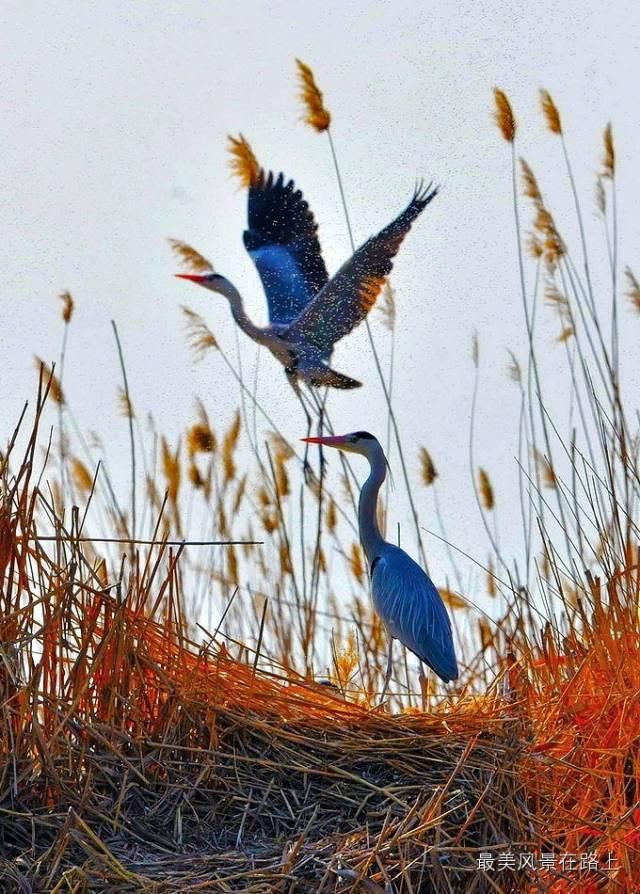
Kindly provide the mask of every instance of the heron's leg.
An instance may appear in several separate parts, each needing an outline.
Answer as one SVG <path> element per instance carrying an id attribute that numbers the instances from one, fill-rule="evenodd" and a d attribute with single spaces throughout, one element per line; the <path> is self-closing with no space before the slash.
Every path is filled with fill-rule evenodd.
<path id="1" fill-rule="evenodd" d="M 311 436 L 312 422 L 312 418 L 308 410 L 301 392 L 297 377 L 296 371 L 289 367 L 285 367 L 285 374 L 290 385 L 299 401 L 305 415 L 307 426 L 306 437 Z M 311 480 L 311 474 L 312 470 L 308 460 L 309 445 L 306 443 L 305 448 L 303 464 L 304 475 L 306 483 L 309 484 Z"/>
<path id="2" fill-rule="evenodd" d="M 383 687 L 380 700 L 380 704 L 383 704 L 390 681 L 392 672 L 393 662 L 393 638 L 389 637 L 389 647 L 387 665 Z"/>

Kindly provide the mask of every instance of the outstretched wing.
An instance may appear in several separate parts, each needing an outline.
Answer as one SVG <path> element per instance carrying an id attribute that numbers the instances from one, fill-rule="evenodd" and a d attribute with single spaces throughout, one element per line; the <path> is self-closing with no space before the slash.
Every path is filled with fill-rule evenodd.
<path id="1" fill-rule="evenodd" d="M 275 180 L 271 171 L 268 175 L 261 171 L 257 182 L 250 187 L 248 195 L 248 228 L 243 235 L 245 247 L 256 265 L 266 294 L 271 323 L 286 325 L 293 321 L 326 284 L 328 277 L 317 236 L 317 225 L 307 203 L 292 181 L 284 182 L 284 176 L 281 172 Z"/>
<path id="2" fill-rule="evenodd" d="M 391 635 L 399 640 L 446 681 L 457 679 L 458 669 L 453 645 L 450 620 L 442 599 L 435 586 L 419 565 L 398 547 L 386 543 L 383 554 L 374 563 L 372 575 L 372 594 L 375 608 Z"/>
<path id="3" fill-rule="evenodd" d="M 418 186 L 411 201 L 404 211 L 386 227 L 362 245 L 294 321 L 287 331 L 287 339 L 312 344 L 324 351 L 330 351 L 334 343 L 341 339 L 363 320 L 374 304 L 393 265 L 393 260 L 413 222 L 436 195 L 439 190 L 430 185 L 426 187 Z"/>

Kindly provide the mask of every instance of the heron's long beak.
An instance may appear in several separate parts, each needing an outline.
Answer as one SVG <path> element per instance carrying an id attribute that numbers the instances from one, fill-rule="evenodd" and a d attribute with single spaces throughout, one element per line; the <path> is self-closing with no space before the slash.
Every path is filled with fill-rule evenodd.
<path id="1" fill-rule="evenodd" d="M 189 274 L 182 274 L 174 274 L 175 277 L 191 281 L 200 284 L 207 278 L 201 275 Z"/>
<path id="2" fill-rule="evenodd" d="M 333 436 L 331 437 L 312 437 L 302 438 L 301 441 L 308 443 L 332 447 L 343 447 L 347 442 L 345 436 Z"/>

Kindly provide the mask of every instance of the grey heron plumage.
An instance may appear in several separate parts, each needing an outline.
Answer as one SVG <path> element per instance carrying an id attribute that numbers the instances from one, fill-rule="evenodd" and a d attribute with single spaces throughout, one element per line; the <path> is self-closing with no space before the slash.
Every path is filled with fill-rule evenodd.
<path id="1" fill-rule="evenodd" d="M 377 503 L 379 490 L 386 477 L 387 464 L 383 449 L 377 439 L 368 432 L 359 431 L 342 436 L 305 438 L 306 443 L 314 443 L 366 456 L 370 467 L 370 474 L 361 488 L 358 509 L 359 533 L 370 571 L 372 600 L 376 611 L 382 620 L 391 639 L 383 697 L 390 679 L 392 663 L 392 640 L 398 639 L 432 669 L 445 683 L 458 679 L 458 670 L 449 615 L 438 590 L 423 569 L 401 548 L 384 540 L 377 523 Z"/>

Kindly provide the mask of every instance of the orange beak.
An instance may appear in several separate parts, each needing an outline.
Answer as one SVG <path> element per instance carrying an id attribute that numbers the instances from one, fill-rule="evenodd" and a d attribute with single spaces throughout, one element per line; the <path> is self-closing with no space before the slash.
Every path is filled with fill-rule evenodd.
<path id="1" fill-rule="evenodd" d="M 206 278 L 206 277 L 200 275 L 190 274 L 174 274 L 175 277 L 191 281 L 199 284 L 203 282 Z"/>

